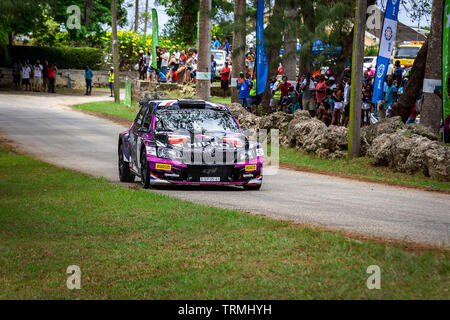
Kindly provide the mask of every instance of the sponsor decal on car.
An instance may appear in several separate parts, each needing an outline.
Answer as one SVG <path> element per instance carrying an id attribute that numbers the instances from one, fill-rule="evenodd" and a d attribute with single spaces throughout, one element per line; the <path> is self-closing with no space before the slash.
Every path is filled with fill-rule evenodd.
<path id="1" fill-rule="evenodd" d="M 155 169 L 160 170 L 171 171 L 171 165 L 169 164 L 156 163 Z"/>
<path id="2" fill-rule="evenodd" d="M 245 171 L 256 171 L 257 169 L 256 163 L 255 165 L 246 165 L 245 167 Z"/>

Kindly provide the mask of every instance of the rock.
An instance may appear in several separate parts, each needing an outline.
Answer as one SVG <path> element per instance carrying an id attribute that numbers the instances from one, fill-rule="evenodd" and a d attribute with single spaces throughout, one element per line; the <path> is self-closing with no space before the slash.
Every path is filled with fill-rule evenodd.
<path id="1" fill-rule="evenodd" d="M 405 126 L 401 120 L 401 117 L 391 117 L 393 118 L 388 118 L 378 122 L 369 126 L 362 127 L 360 136 L 361 138 L 361 155 L 366 155 L 368 150 L 372 144 L 373 140 L 383 134 L 388 133 L 393 133 Z"/>
<path id="2" fill-rule="evenodd" d="M 450 151 L 446 149 L 436 141 L 431 140 L 421 135 L 413 134 L 406 128 L 394 133 L 385 133 L 373 140 L 372 146 L 368 150 L 368 156 L 372 158 L 372 164 L 379 165 L 388 166 L 403 172 L 412 173 L 419 172 L 437 179 L 448 181 L 450 178 Z"/>
<path id="3" fill-rule="evenodd" d="M 156 100 L 159 99 L 165 99 L 169 97 L 169 96 L 166 92 L 162 91 L 144 91 L 139 93 L 139 100 L 148 99 Z"/>
<path id="4" fill-rule="evenodd" d="M 405 127 L 405 129 L 409 130 L 411 133 L 415 134 L 428 138 L 428 139 L 437 141 L 438 140 L 438 136 L 431 130 L 432 129 L 419 124 L 413 123 L 411 124 L 407 124 Z"/>

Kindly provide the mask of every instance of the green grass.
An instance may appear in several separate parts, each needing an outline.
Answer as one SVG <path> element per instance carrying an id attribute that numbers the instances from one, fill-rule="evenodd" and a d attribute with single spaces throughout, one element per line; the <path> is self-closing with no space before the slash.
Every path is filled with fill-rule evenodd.
<path id="1" fill-rule="evenodd" d="M 0 299 L 299 299 L 449 299 L 450 267 L 448 251 L 406 251 L 402 248 L 366 241 L 362 242 L 346 238 L 342 235 L 233 211 L 214 208 L 186 202 L 143 190 L 134 190 L 54 166 L 0 149 Z M 70 291 L 66 287 L 68 265 L 78 265 L 81 269 L 81 290 Z M 368 290 L 366 285 L 368 265 L 378 265 L 381 269 L 381 290 Z"/>
<path id="2" fill-rule="evenodd" d="M 280 147 L 280 162 L 295 165 L 302 169 L 327 173 L 346 175 L 346 176 L 367 179 L 373 181 L 418 187 L 423 187 L 432 190 L 439 190 L 450 191 L 450 182 L 446 182 L 424 176 L 422 173 L 410 174 L 395 171 L 390 168 L 372 165 L 369 158 L 365 157 L 356 158 L 349 160 L 345 159 L 331 160 L 323 160 L 313 154 L 308 154 L 295 150 L 297 149 Z M 267 149 L 270 153 L 270 144 Z"/>
<path id="3" fill-rule="evenodd" d="M 422 173 L 410 174 L 395 171 L 387 167 L 377 167 L 371 164 L 369 158 L 365 157 L 357 158 L 350 160 L 323 160 L 312 154 L 306 154 L 291 148 L 280 147 L 280 162 L 298 166 L 299 168 L 326 173 L 345 175 L 351 177 L 360 178 L 378 182 L 390 183 L 407 186 L 420 187 L 438 191 L 450 191 L 450 182 L 441 181 L 424 176 Z M 133 121 L 137 112 L 137 107 L 129 108 L 123 105 L 117 105 L 109 101 L 90 103 L 75 106 L 75 108 L 86 110 L 103 114 L 115 115 Z M 213 97 L 212 101 L 220 103 L 227 103 L 219 100 L 224 98 Z M 270 144 L 268 147 L 270 152 Z"/>
<path id="4" fill-rule="evenodd" d="M 217 103 L 223 104 L 227 104 L 231 103 L 231 97 L 225 97 L 227 98 L 216 96 L 212 96 L 210 100 L 211 101 Z"/>
<path id="5" fill-rule="evenodd" d="M 137 105 L 130 108 L 123 103 L 117 104 L 111 101 L 102 101 L 100 102 L 95 102 L 78 105 L 75 105 L 74 108 L 87 111 L 99 113 L 105 115 L 110 115 L 123 118 L 132 121 L 134 120 L 138 111 Z"/>

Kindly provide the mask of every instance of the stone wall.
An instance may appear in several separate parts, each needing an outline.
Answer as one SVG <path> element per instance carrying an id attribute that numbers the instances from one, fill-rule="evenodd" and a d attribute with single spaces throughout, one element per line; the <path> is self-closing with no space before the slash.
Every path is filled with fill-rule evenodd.
<path id="1" fill-rule="evenodd" d="M 85 88 L 84 70 L 74 69 L 59 69 L 56 76 L 56 87 L 69 87 L 69 75 L 71 80 L 72 88 Z M 93 87 L 108 87 L 108 71 L 102 70 L 94 70 L 93 82 Z M 0 68 L 0 87 L 6 88 L 13 87 L 12 69 L 8 68 Z M 122 86 L 124 85 L 124 81 L 127 77 L 130 79 L 136 79 L 139 75 L 135 72 L 130 72 L 120 72 L 119 76 L 121 85 Z"/>

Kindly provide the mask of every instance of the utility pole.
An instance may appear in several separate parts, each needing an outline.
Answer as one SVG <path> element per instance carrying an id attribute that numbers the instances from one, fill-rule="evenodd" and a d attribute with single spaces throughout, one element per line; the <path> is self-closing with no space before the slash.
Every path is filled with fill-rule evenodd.
<path id="1" fill-rule="evenodd" d="M 442 99 L 434 93 L 435 86 L 442 86 L 442 34 L 443 30 L 442 28 L 443 18 L 444 0 L 433 0 L 432 15 L 431 32 L 429 38 L 428 50 L 427 55 L 423 88 L 423 101 L 421 109 L 421 119 L 420 123 L 425 126 L 430 127 L 436 134 L 439 133 L 442 116 Z"/>
<path id="2" fill-rule="evenodd" d="M 199 43 L 198 66 L 197 78 L 196 83 L 196 87 L 197 95 L 200 99 L 209 100 L 210 96 L 210 83 L 211 55 L 210 45 L 211 33 L 211 0 L 200 0 L 199 34 Z"/>
<path id="3" fill-rule="evenodd" d="M 137 34 L 138 31 L 139 17 L 139 0 L 135 0 L 135 15 L 134 30 Z"/>
<path id="4" fill-rule="evenodd" d="M 238 102 L 237 80 L 239 77 L 240 72 L 244 72 L 245 64 L 245 55 L 246 33 L 246 25 L 245 21 L 246 15 L 246 0 L 234 0 L 234 25 L 232 47 L 233 47 L 232 58 L 233 65 L 232 66 L 232 75 L 231 98 L 231 102 L 236 103 Z"/>
<path id="5" fill-rule="evenodd" d="M 111 0 L 111 4 L 112 26 L 112 37 L 113 41 L 112 46 L 113 59 L 114 73 L 114 98 L 116 104 L 120 103 L 120 98 L 119 75 L 119 52 L 118 48 L 117 27 L 117 13 L 116 0 Z"/>
<path id="6" fill-rule="evenodd" d="M 366 20 L 367 4 L 367 0 L 356 0 L 353 41 L 352 60 L 351 96 L 349 126 L 348 151 L 348 158 L 358 157 L 360 153 L 360 137 L 361 115 L 362 93 L 363 57 L 364 59 L 364 40 Z"/>

